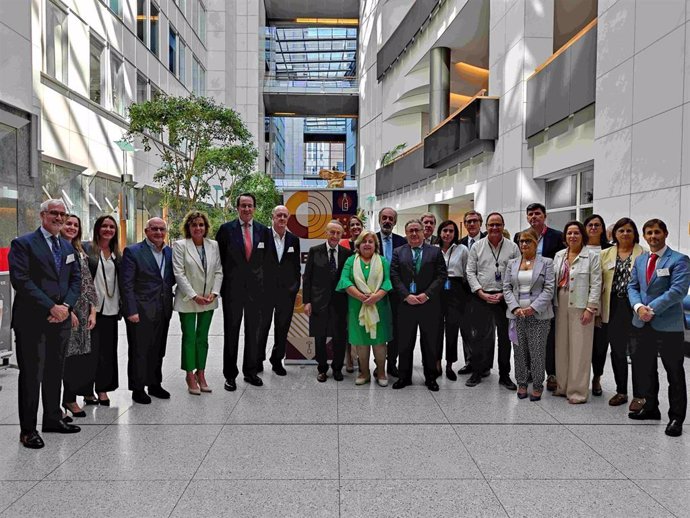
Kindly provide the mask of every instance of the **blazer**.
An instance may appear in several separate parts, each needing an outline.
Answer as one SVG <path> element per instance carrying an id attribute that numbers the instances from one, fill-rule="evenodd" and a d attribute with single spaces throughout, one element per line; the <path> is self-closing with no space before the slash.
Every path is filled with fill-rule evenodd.
<path id="1" fill-rule="evenodd" d="M 410 294 L 409 289 L 411 282 L 415 281 L 417 294 L 425 293 L 430 299 L 428 303 L 440 303 L 440 294 L 447 277 L 446 265 L 440 247 L 422 244 L 422 261 L 419 272 L 415 274 L 412 256 L 412 249 L 408 243 L 394 250 L 391 266 L 391 281 L 395 291 L 402 301 Z"/>
<path id="2" fill-rule="evenodd" d="M 290 296 L 294 297 L 299 290 L 301 282 L 301 256 L 300 239 L 292 233 L 286 230 L 284 250 L 281 260 L 279 261 L 271 228 L 269 229 L 268 251 L 266 255 L 265 271 L 267 292 L 274 289 L 287 290 Z"/>
<path id="3" fill-rule="evenodd" d="M 406 238 L 397 234 L 393 233 L 391 234 L 392 238 L 393 250 L 408 243 Z M 382 235 L 380 231 L 376 233 L 379 243 L 379 249 L 382 256 L 384 255 L 383 250 L 383 246 Z"/>
<path id="4" fill-rule="evenodd" d="M 602 274 L 602 291 L 600 312 L 601 318 L 603 323 L 608 323 L 610 314 L 610 302 L 612 286 L 618 249 L 616 245 L 606 249 L 602 249 L 600 253 L 600 259 Z M 638 257 L 645 251 L 639 244 L 635 244 L 632 252 L 631 271 L 637 257 Z"/>
<path id="5" fill-rule="evenodd" d="M 223 281 L 221 289 L 221 296 L 234 296 L 259 301 L 263 298 L 265 257 L 269 239 L 267 227 L 253 219 L 252 228 L 253 234 L 252 238 L 253 244 L 252 253 L 248 262 L 245 255 L 244 240 L 241 225 L 241 220 L 236 219 L 221 225 L 216 236 L 223 269 Z"/>
<path id="6" fill-rule="evenodd" d="M 542 256 L 553 259 L 558 251 L 562 250 L 566 247 L 563 241 L 563 236 L 562 232 L 547 226 L 546 232 L 542 238 Z M 514 236 L 513 241 L 518 244 L 520 232 L 516 232 Z"/>
<path id="7" fill-rule="evenodd" d="M 172 248 L 173 273 L 176 281 L 176 285 L 173 310 L 184 313 L 197 313 L 215 309 L 219 306 L 217 298 L 209 305 L 200 305 L 192 300 L 196 295 L 220 294 L 223 277 L 222 266 L 217 242 L 204 237 L 203 245 L 206 258 L 206 267 L 204 268 L 200 255 L 192 239 L 184 239 L 174 242 Z"/>
<path id="8" fill-rule="evenodd" d="M 56 268 L 52 251 L 39 228 L 34 232 L 12 239 L 8 258 L 9 262 L 10 282 L 15 291 L 11 327 L 16 328 L 22 325 L 39 325 L 45 322 L 52 306 L 66 303 L 73 309 L 80 295 L 81 283 L 81 275 L 80 264 L 75 250 L 69 241 L 59 236 L 61 257 L 59 274 Z"/>
<path id="9" fill-rule="evenodd" d="M 326 310 L 334 298 L 338 303 L 347 304 L 346 294 L 336 293 L 335 289 L 340 279 L 345 262 L 353 254 L 350 250 L 338 245 L 337 262 L 337 276 L 332 276 L 330 271 L 327 242 L 310 248 L 304 273 L 302 298 L 304 304 L 311 303 L 313 311 L 318 313 Z"/>
<path id="10" fill-rule="evenodd" d="M 168 319 L 172 316 L 173 296 L 172 288 L 175 283 L 172 264 L 172 252 L 169 246 L 164 246 L 162 250 L 165 264 L 163 277 L 161 275 L 160 268 L 148 244 L 144 241 L 126 247 L 123 254 L 120 279 L 120 291 L 123 309 L 123 315 L 127 317 L 137 314 L 150 321 L 156 321 L 162 319 Z"/>
<path id="11" fill-rule="evenodd" d="M 588 249 L 585 245 L 570 267 L 569 292 L 569 307 L 583 309 L 587 307 L 594 309 L 599 308 L 602 284 L 600 261 L 599 253 Z M 561 269 L 567 255 L 567 248 L 557 252 L 554 259 L 555 284 L 558 285 Z M 558 306 L 557 294 L 559 290 L 555 287 L 553 297 L 554 305 Z"/>
<path id="12" fill-rule="evenodd" d="M 537 255 L 532 268 L 532 276 L 530 292 L 530 305 L 535 311 L 535 318 L 539 320 L 547 320 L 554 317 L 553 306 L 553 295 L 555 288 L 555 276 L 552 259 Z M 519 289 L 518 276 L 522 257 L 510 259 L 506 267 L 503 288 L 504 298 L 507 305 L 507 317 L 511 319 L 517 319 L 513 311 L 521 307 L 519 303 Z"/>
<path id="13" fill-rule="evenodd" d="M 465 235 L 460 241 L 460 244 L 462 244 L 469 248 L 469 235 Z M 480 230 L 479 237 L 475 239 L 475 243 L 486 236 L 488 234 L 485 232 L 481 232 Z"/>
<path id="14" fill-rule="evenodd" d="M 684 332 L 684 314 L 682 304 L 683 299 L 687 296 L 690 283 L 690 259 L 685 255 L 667 248 L 663 256 L 658 258 L 655 270 L 648 285 L 646 279 L 646 268 L 650 256 L 650 252 L 645 252 L 638 256 L 634 263 L 631 279 L 628 285 L 628 297 L 633 309 L 637 303 L 647 305 L 653 309 L 655 314 L 650 323 L 653 329 L 664 332 Z M 641 321 L 635 311 L 632 322 L 635 327 L 642 328 L 645 323 Z"/>

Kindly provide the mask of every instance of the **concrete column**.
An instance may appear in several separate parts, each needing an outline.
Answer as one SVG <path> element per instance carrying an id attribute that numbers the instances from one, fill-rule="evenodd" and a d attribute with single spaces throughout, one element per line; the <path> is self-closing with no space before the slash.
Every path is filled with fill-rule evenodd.
<path id="1" fill-rule="evenodd" d="M 428 212 L 432 213 L 436 218 L 436 224 L 438 225 L 443 221 L 448 219 L 449 211 L 449 204 L 429 204 L 427 208 Z"/>
<path id="2" fill-rule="evenodd" d="M 443 121 L 449 114 L 450 92 L 450 49 L 445 47 L 436 47 L 431 49 L 430 54 L 430 120 L 429 118 L 430 129 L 433 128 Z"/>

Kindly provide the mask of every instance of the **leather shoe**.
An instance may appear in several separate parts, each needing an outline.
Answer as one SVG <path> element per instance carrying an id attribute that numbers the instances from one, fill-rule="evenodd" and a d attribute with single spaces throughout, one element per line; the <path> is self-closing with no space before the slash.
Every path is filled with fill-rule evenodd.
<path id="1" fill-rule="evenodd" d="M 452 368 L 446 368 L 446 376 L 449 380 L 453 381 L 457 381 L 457 376 L 453 370 Z"/>
<path id="2" fill-rule="evenodd" d="M 553 392 L 556 391 L 558 385 L 557 384 L 557 380 L 555 376 L 556 375 L 549 375 L 547 378 L 546 387 L 547 391 Z"/>
<path id="3" fill-rule="evenodd" d="M 482 376 L 478 373 L 473 373 L 470 378 L 466 381 L 465 385 L 469 387 L 473 387 L 479 384 L 482 380 Z"/>
<path id="4" fill-rule="evenodd" d="M 237 389 L 236 382 L 235 380 L 226 380 L 224 384 L 224 389 L 227 391 L 232 392 L 236 390 Z"/>
<path id="5" fill-rule="evenodd" d="M 24 447 L 31 449 L 40 449 L 45 446 L 44 442 L 37 431 L 35 430 L 26 433 L 22 432 L 20 435 L 20 441 Z"/>
<path id="6" fill-rule="evenodd" d="M 149 404 L 151 403 L 151 399 L 147 393 L 143 390 L 136 390 L 132 392 L 132 400 L 137 403 L 142 404 Z"/>
<path id="7" fill-rule="evenodd" d="M 397 390 L 400 389 L 404 388 L 409 385 L 412 384 L 402 379 L 398 379 L 392 386 L 392 388 Z"/>
<path id="8" fill-rule="evenodd" d="M 490 375 L 491 369 L 489 368 L 487 369 L 486 369 L 482 372 L 481 373 L 481 377 L 484 378 L 489 377 Z"/>
<path id="9" fill-rule="evenodd" d="M 678 437 L 682 435 L 682 424 L 676 419 L 672 419 L 668 424 L 665 430 L 665 435 L 673 437 Z"/>
<path id="10" fill-rule="evenodd" d="M 601 396 L 603 393 L 599 376 L 595 376 L 592 380 L 592 395 L 595 396 Z M 627 402 L 627 397 L 626 400 Z M 614 406 L 616 405 L 611 405 Z"/>
<path id="11" fill-rule="evenodd" d="M 457 374 L 462 375 L 467 375 L 472 373 L 473 371 L 472 367 L 470 364 L 466 364 L 461 368 L 457 371 Z"/>
<path id="12" fill-rule="evenodd" d="M 627 395 L 617 393 L 608 402 L 609 406 L 619 406 L 625 404 L 628 400 L 628 399 Z"/>
<path id="13" fill-rule="evenodd" d="M 509 376 L 501 376 L 499 379 L 499 385 L 504 386 L 506 389 L 511 390 L 515 390 L 518 388 L 517 387 L 513 381 L 511 380 Z"/>
<path id="14" fill-rule="evenodd" d="M 335 381 L 342 381 L 343 379 L 343 375 L 341 371 L 339 370 L 333 370 L 333 377 Z"/>
<path id="15" fill-rule="evenodd" d="M 150 386 L 148 390 L 148 395 L 155 397 L 159 399 L 170 399 L 170 393 L 164 389 L 159 385 L 157 386 Z"/>
<path id="16" fill-rule="evenodd" d="M 639 398 L 633 398 L 633 399 L 629 406 L 629 411 L 633 412 L 637 412 L 643 408 L 645 403 L 645 399 Z"/>
<path id="17" fill-rule="evenodd" d="M 649 410 L 644 408 L 637 412 L 631 412 L 627 415 L 629 419 L 638 420 L 660 420 L 661 416 L 658 409 L 653 410 Z"/>
<path id="18" fill-rule="evenodd" d="M 255 375 L 251 375 L 249 376 L 245 376 L 243 380 L 253 386 L 262 386 L 263 384 L 262 380 L 259 376 Z"/>
<path id="19" fill-rule="evenodd" d="M 434 380 L 430 380 L 430 381 L 426 383 L 427 388 L 431 391 L 435 392 L 439 391 L 439 387 L 438 383 Z"/>
<path id="20" fill-rule="evenodd" d="M 42 427 L 42 433 L 57 433 L 66 434 L 77 433 L 81 431 L 81 428 L 78 426 L 66 423 L 61 420 L 55 423 L 55 424 Z"/>
<path id="21" fill-rule="evenodd" d="M 398 368 L 394 365 L 387 367 L 387 374 L 394 377 L 399 378 L 399 373 Z"/>
<path id="22" fill-rule="evenodd" d="M 317 381 L 322 383 L 327 381 L 328 377 L 326 373 L 318 373 L 317 377 Z"/>
<path id="23" fill-rule="evenodd" d="M 272 370 L 276 375 L 281 376 L 286 376 L 287 373 L 285 369 L 281 363 L 277 363 L 272 365 Z"/>

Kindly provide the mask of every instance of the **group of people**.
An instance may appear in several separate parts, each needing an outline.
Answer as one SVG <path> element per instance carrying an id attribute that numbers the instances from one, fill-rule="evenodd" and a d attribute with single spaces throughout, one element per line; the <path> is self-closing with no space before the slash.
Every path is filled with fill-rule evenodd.
<path id="1" fill-rule="evenodd" d="M 388 376 L 396 377 L 393 389 L 402 389 L 412 383 L 413 354 L 419 332 L 425 385 L 438 392 L 444 357 L 446 377 L 458 380 L 453 364 L 458 361 L 458 337 L 461 335 L 465 365 L 457 371 L 471 388 L 490 375 L 497 343 L 499 384 L 517 393 L 518 399 L 540 400 L 544 387 L 575 405 L 602 394 L 601 380 L 609 343 L 617 391 L 609 405 L 622 405 L 628 401 L 628 355 L 632 357 L 631 419 L 659 419 L 657 353 L 663 362 L 669 381 L 670 419 L 666 433 L 671 436 L 681 435 L 687 404 L 683 357 L 683 300 L 690 284 L 690 259 L 665 245 L 668 234 L 665 222 L 650 219 L 642 229 L 649 253 L 639 245 L 640 236 L 633 220 L 623 217 L 614 226 L 609 240 L 603 218 L 594 214 L 583 222 L 570 221 L 561 232 L 546 226 L 546 208 L 537 202 L 526 207 L 529 228 L 513 236 L 505 232 L 503 216 L 495 211 L 487 216 L 486 233 L 481 233 L 482 214 L 471 210 L 462 218 L 467 235 L 461 239 L 459 228 L 451 219 L 437 225 L 433 213 L 405 222 L 405 238 L 394 233 L 398 213 L 388 206 L 378 213 L 379 232 L 366 230 L 364 223 L 354 215 L 348 222 L 350 238 L 344 239 L 344 225 L 333 219 L 326 227 L 326 242 L 309 249 L 302 277 L 300 239 L 286 229 L 290 214 L 284 205 L 273 208 L 270 228 L 254 220 L 257 199 L 250 192 L 236 198 L 238 218 L 221 226 L 213 240 L 207 215 L 199 210 L 188 213 L 182 223 L 184 238 L 166 246 L 167 223 L 159 217 L 146 221 L 144 240 L 120 250 L 117 221 L 110 215 L 99 216 L 92 231 L 92 241 L 83 243 L 81 219 L 68 213 L 63 200 L 47 200 L 40 207 L 41 227 L 12 241 L 9 257 L 10 279 L 16 292 L 12 320 L 19 371 L 20 442 L 27 448 L 42 448 L 45 444 L 37 430 L 38 397 L 43 398 L 43 433 L 79 433 L 72 417 L 85 417 L 76 397 L 83 397 L 84 405 L 110 405 L 109 393 L 118 388 L 118 319 L 125 318 L 128 342 L 128 387 L 136 404 L 151 404 L 151 398 L 170 399 L 170 393 L 162 387 L 162 367 L 172 311 L 178 312 L 181 326 L 181 368 L 186 372 L 187 391 L 194 396 L 212 392 L 205 375 L 210 323 L 222 297 L 224 318 L 223 373 L 225 391 L 235 391 L 241 322 L 245 325 L 242 372 L 245 383 L 261 387 L 268 337 L 273 321 L 274 341 L 269 361 L 276 376 L 288 374 L 283 364 L 296 297 L 302 283 L 303 312 L 309 317 L 309 333 L 314 339 L 318 382 L 327 382 L 329 369 L 337 382 L 343 380 L 342 369 L 358 372 L 355 382 L 359 386 L 371 382 L 370 356 L 374 351 L 374 378 L 379 387 L 388 385 Z M 510 378 L 512 347 L 517 385 Z"/>

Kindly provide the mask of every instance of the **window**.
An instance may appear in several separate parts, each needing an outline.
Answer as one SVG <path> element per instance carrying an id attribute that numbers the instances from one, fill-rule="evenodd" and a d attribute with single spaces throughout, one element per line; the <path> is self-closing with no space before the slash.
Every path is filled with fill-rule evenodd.
<path id="1" fill-rule="evenodd" d="M 137 0 L 137 14 L 136 18 L 137 32 L 137 37 L 146 45 L 146 20 L 147 18 L 146 7 L 149 1 L 145 0 Z"/>
<path id="2" fill-rule="evenodd" d="M 150 36 L 149 48 L 157 57 L 159 54 L 159 23 L 160 13 L 159 9 L 155 4 L 151 3 L 150 6 Z"/>
<path id="3" fill-rule="evenodd" d="M 198 20 L 197 31 L 200 39 L 204 44 L 206 41 L 206 9 L 203 3 L 199 2 L 198 16 Z"/>
<path id="4" fill-rule="evenodd" d="M 180 39 L 179 46 L 179 79 L 182 84 L 186 86 L 186 46 L 184 42 Z"/>
<path id="5" fill-rule="evenodd" d="M 137 73 L 136 99 L 136 103 L 141 103 L 148 100 L 148 83 L 147 78 L 140 73 Z"/>
<path id="6" fill-rule="evenodd" d="M 44 47 L 45 57 L 45 73 L 64 83 L 67 83 L 68 45 L 67 20 L 67 14 L 50 1 L 46 3 L 46 30 Z"/>
<path id="7" fill-rule="evenodd" d="M 344 166 L 345 142 L 307 142 L 305 145 L 305 174 L 312 175 L 316 175 L 322 169 L 329 169 L 333 170 L 344 171 Z"/>
<path id="8" fill-rule="evenodd" d="M 89 69 L 90 73 L 89 80 L 89 98 L 94 102 L 102 105 L 103 99 L 102 95 L 104 79 L 102 70 L 103 62 L 104 45 L 98 39 L 91 35 L 90 40 L 90 52 Z"/>
<path id="9" fill-rule="evenodd" d="M 199 96 L 203 95 L 202 91 L 202 68 L 200 63 L 195 56 L 193 56 L 192 69 L 192 91 L 195 95 Z"/>
<path id="10" fill-rule="evenodd" d="M 568 221 L 576 219 L 582 221 L 593 212 L 593 170 L 590 165 L 578 172 L 555 180 L 547 181 L 545 187 L 545 198 L 548 214 L 548 225 L 561 230 Z"/>
<path id="11" fill-rule="evenodd" d="M 178 76 L 179 73 L 177 59 L 178 61 L 178 35 L 172 26 L 170 26 L 169 31 L 169 38 L 168 61 L 168 65 L 169 69 L 174 75 Z"/>
<path id="12" fill-rule="evenodd" d="M 122 18 L 122 14 L 123 2 L 120 0 L 108 0 L 108 5 L 110 9 L 114 13 L 120 18 Z"/>
<path id="13" fill-rule="evenodd" d="M 125 96 L 126 92 L 125 85 L 125 76 L 124 63 L 121 57 L 111 51 L 110 58 L 110 67 L 111 73 L 110 77 L 111 83 L 111 96 L 112 110 L 122 116 L 125 117 Z"/>
<path id="14" fill-rule="evenodd" d="M 159 32 L 160 10 L 156 5 L 148 0 L 137 0 L 137 36 L 157 57 L 159 54 Z"/>

